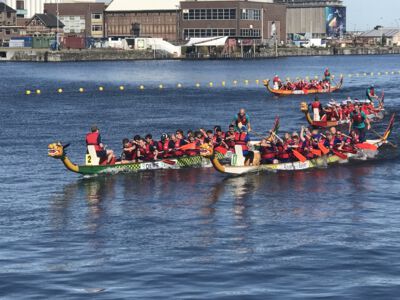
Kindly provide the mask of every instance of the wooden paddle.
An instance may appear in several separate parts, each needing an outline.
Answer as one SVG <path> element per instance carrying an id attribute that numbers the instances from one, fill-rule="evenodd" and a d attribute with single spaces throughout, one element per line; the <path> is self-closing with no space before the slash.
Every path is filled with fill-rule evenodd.
<path id="1" fill-rule="evenodd" d="M 183 151 L 190 150 L 195 150 L 197 148 L 196 143 L 197 142 L 192 142 L 194 143 L 187 144 L 183 146 L 182 146 L 179 148 L 178 149 Z"/>
<path id="2" fill-rule="evenodd" d="M 297 150 L 291 149 L 294 155 L 300 162 L 304 163 L 308 159 L 299 152 Z"/>
<path id="3" fill-rule="evenodd" d="M 347 155 L 337 150 L 333 149 L 332 148 L 332 152 L 337 156 L 342 159 L 347 159 L 348 157 Z"/>
<path id="4" fill-rule="evenodd" d="M 329 149 L 325 147 L 323 143 L 321 142 L 319 142 L 318 145 L 319 148 L 325 156 L 326 155 L 329 153 Z"/>
<path id="5" fill-rule="evenodd" d="M 321 157 L 322 155 L 322 151 L 321 150 L 311 149 L 310 148 L 310 152 L 315 155 Z"/>

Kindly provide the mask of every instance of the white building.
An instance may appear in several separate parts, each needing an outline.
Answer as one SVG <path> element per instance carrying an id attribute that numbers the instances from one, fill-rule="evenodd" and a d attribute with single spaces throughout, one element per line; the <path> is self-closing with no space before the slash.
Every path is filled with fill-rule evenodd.
<path id="1" fill-rule="evenodd" d="M 17 16 L 26 18 L 30 18 L 32 17 L 37 13 L 43 13 L 44 5 L 44 3 L 63 3 L 86 2 L 96 2 L 96 0 L 0 0 L 0 2 L 4 2 L 5 3 L 12 8 L 17 10 Z"/>

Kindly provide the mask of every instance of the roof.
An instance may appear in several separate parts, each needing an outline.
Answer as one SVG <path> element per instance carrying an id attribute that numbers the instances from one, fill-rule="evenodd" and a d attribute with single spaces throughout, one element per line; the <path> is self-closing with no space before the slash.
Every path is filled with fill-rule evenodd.
<path id="1" fill-rule="evenodd" d="M 381 29 L 372 30 L 364 32 L 360 35 L 360 37 L 373 38 L 379 38 L 383 36 L 388 37 L 392 37 L 398 34 L 400 34 L 400 29 L 392 28 L 379 28 Z"/>
<path id="2" fill-rule="evenodd" d="M 57 22 L 57 18 L 55 15 L 51 14 L 35 14 L 32 18 L 31 20 L 35 19 L 33 18 L 37 18 L 39 19 L 43 22 L 46 27 L 51 28 L 57 28 L 57 25 L 59 28 L 63 28 L 65 25 L 60 21 Z"/>
<path id="3" fill-rule="evenodd" d="M 225 37 L 221 37 L 201 38 L 191 38 L 185 46 L 189 47 L 190 46 L 223 46 L 226 44 L 226 40 L 229 38 L 226 36 Z"/>
<path id="4" fill-rule="evenodd" d="M 4 3 L 0 2 L 0 12 L 12 12 L 16 13 L 16 10 L 15 10 L 9 6 Z"/>
<path id="5" fill-rule="evenodd" d="M 176 10 L 180 5 L 180 0 L 113 0 L 105 10 L 109 12 L 114 11 L 157 11 L 172 10 Z"/>

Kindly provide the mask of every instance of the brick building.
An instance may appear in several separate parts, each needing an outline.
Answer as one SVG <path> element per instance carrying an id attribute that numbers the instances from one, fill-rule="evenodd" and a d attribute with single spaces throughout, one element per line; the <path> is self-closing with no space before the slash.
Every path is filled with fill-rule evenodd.
<path id="1" fill-rule="evenodd" d="M 64 36 L 77 36 L 81 37 L 104 38 L 104 17 L 105 3 L 83 3 L 60 3 L 58 6 L 60 21 L 65 25 L 63 29 L 64 31 Z M 54 14 L 52 15 L 57 15 L 57 4 L 44 4 L 44 12 Z"/>
<path id="2" fill-rule="evenodd" d="M 3 3 L 0 3 L 0 45 L 3 45 L 3 43 L 8 43 L 8 42 L 13 36 L 17 36 L 19 32 L 19 28 L 17 25 L 16 10 L 13 9 L 7 5 Z"/>
<path id="3" fill-rule="evenodd" d="M 250 1 L 242 0 L 232 0 L 228 1 L 181 1 L 181 7 L 182 13 L 179 25 L 180 38 L 187 39 L 191 37 L 203 37 L 226 36 L 264 41 L 272 38 L 275 30 L 278 41 L 286 41 L 286 5 L 274 4 L 267 0 Z"/>
<path id="4" fill-rule="evenodd" d="M 137 36 L 158 38 L 162 38 L 166 40 L 173 41 L 177 40 L 177 26 L 180 12 L 179 5 L 179 0 L 148 0 L 144 1 L 136 0 L 115 0 L 110 3 L 105 12 L 106 22 L 106 35 L 109 37 L 128 37 Z"/>

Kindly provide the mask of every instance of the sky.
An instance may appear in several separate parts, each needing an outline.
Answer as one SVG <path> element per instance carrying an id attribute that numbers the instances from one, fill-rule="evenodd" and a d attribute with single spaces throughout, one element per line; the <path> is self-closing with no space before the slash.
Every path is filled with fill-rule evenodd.
<path id="1" fill-rule="evenodd" d="M 385 27 L 400 27 L 400 0 L 344 0 L 344 3 L 347 8 L 347 31 L 372 29 L 375 25 L 382 25 Z"/>

